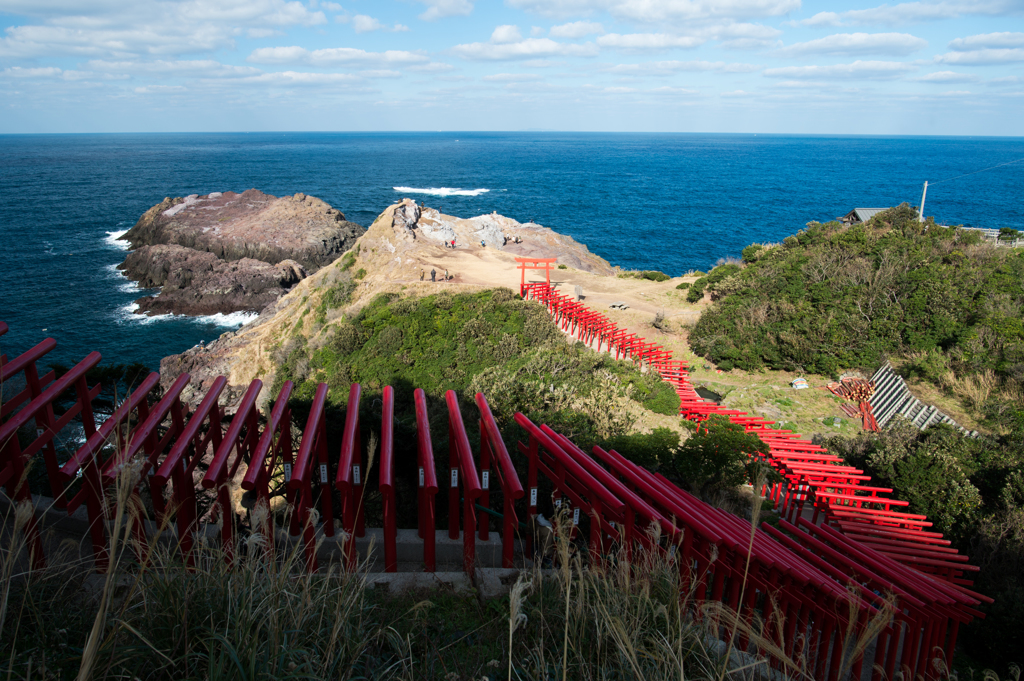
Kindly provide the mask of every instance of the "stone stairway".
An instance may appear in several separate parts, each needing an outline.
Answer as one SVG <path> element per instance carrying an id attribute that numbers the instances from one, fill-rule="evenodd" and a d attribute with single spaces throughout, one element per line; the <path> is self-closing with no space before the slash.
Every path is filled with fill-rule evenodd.
<path id="1" fill-rule="evenodd" d="M 934 406 L 923 403 L 910 392 L 904 380 L 894 371 L 889 363 L 886 363 L 875 372 L 871 379 L 875 386 L 875 391 L 870 400 L 871 407 L 880 428 L 884 428 L 892 418 L 898 414 L 908 419 L 921 430 L 939 423 L 945 423 L 957 428 L 970 437 L 976 437 L 978 432 L 968 430 L 960 426 L 950 417 Z"/>

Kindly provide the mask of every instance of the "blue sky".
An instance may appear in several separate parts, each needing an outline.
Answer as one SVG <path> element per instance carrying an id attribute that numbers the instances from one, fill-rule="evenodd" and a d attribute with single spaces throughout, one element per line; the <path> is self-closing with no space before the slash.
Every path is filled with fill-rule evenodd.
<path id="1" fill-rule="evenodd" d="M 945 0 L 881 4 L 862 2 L 831 3 L 795 0 L 349 0 L 338 2 L 319 0 L 0 0 L 0 133 L 49 132 L 327 130 L 534 130 L 969 135 L 1024 136 L 1024 0 Z"/>

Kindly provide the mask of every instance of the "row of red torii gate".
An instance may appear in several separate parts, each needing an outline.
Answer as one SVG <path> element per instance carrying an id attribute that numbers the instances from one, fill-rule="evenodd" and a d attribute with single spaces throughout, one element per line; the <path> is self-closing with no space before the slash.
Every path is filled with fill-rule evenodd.
<path id="1" fill-rule="evenodd" d="M 550 282 L 525 283 L 520 294 L 545 306 L 565 333 L 593 347 L 659 372 L 680 393 L 682 416 L 699 421 L 720 413 L 771 445 L 766 460 L 784 479 L 764 491 L 782 517 L 777 528 L 764 524 L 751 536 L 750 522 L 708 505 L 661 476 L 595 445 L 588 453 L 561 434 L 518 413 L 513 417 L 525 437 L 509 449 L 483 393 L 474 396 L 479 436 L 472 446 L 456 392 L 447 391 L 447 470 L 439 477 L 427 409 L 427 395 L 415 389 L 417 486 L 415 500 L 423 570 L 436 571 L 435 539 L 439 531 L 462 543 L 462 570 L 477 568 L 476 542 L 489 540 L 493 524 L 500 538 L 502 566 L 522 566 L 533 554 L 530 522 L 540 511 L 571 507 L 572 533 L 585 532 L 590 563 L 597 567 L 613 551 L 661 553 L 675 562 L 693 602 L 720 601 L 749 621 L 777 622 L 778 652 L 758 651 L 769 657 L 805 657 L 815 678 L 837 679 L 847 631 L 862 632 L 880 613 L 888 619 L 869 660 L 858 659 L 852 671 L 858 679 L 865 661 L 876 678 L 892 678 L 897 669 L 936 679 L 951 659 L 960 626 L 985 615 L 976 608 L 992 600 L 971 590 L 968 574 L 977 570 L 922 515 L 905 512 L 906 502 L 890 497 L 892 490 L 870 485 L 870 477 L 791 432 L 772 428 L 772 423 L 701 399 L 689 382 L 686 363 L 553 288 Z M 49 337 L 16 358 L 0 355 L 0 381 L 22 380 L 25 388 L 0 404 L 0 484 L 14 502 L 31 499 L 26 472 L 32 462 L 44 466 L 53 506 L 71 513 L 86 508 L 96 570 L 107 568 L 108 525 L 117 478 L 127 466 L 140 478 L 133 494 L 146 496 L 156 515 L 175 535 L 183 562 L 193 562 L 201 526 L 198 498 L 212 495 L 224 554 L 232 560 L 240 532 L 265 532 L 268 546 L 288 535 L 304 546 L 307 570 L 319 570 L 317 543 L 323 536 L 337 540 L 343 566 L 357 566 L 356 539 L 365 535 L 364 490 L 375 482 L 380 498 L 385 571 L 398 570 L 396 496 L 393 390 L 383 389 L 381 423 L 360 423 L 361 385 L 350 386 L 340 449 L 329 452 L 326 433 L 328 385 L 319 384 L 300 435 L 292 430 L 291 383 L 286 381 L 264 414 L 256 406 L 263 382 L 254 379 L 229 416 L 220 401 L 227 379 L 219 376 L 193 410 L 180 398 L 191 377 L 184 373 L 156 400 L 160 376 L 152 373 L 99 424 L 93 404 L 101 386 L 89 386 L 86 375 L 102 358 L 93 351 L 61 377 L 38 366 L 57 343 Z M 284 495 L 287 526 L 238 527 L 230 492 L 233 481 L 269 507 L 273 495 Z M 57 436 L 74 422 L 83 427 L 85 442 L 64 461 L 56 447 Z M 375 481 L 368 480 L 364 435 L 368 427 L 380 435 Z M 27 528 L 31 556 L 37 567 L 46 563 L 40 534 L 34 518 Z M 435 495 L 447 487 L 447 528 L 436 529 Z M 134 528 L 138 546 L 145 546 L 147 530 L 140 519 Z"/>

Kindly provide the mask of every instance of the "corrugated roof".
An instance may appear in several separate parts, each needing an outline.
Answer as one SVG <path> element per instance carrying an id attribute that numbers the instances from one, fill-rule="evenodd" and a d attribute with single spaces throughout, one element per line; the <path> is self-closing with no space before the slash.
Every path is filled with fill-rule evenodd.
<path id="1" fill-rule="evenodd" d="M 866 222 L 872 218 L 874 215 L 889 209 L 887 208 L 855 208 L 853 212 L 861 222 Z"/>

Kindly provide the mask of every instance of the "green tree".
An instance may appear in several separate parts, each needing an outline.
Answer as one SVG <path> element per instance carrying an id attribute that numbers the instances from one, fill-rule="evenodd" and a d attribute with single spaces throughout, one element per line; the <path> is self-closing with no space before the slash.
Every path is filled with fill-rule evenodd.
<path id="1" fill-rule="evenodd" d="M 663 464 L 662 469 L 671 476 L 680 480 L 703 496 L 719 490 L 735 487 L 768 472 L 758 459 L 769 453 L 769 446 L 755 435 L 745 432 L 743 426 L 731 423 L 726 416 L 712 415 L 708 420 L 700 423 L 695 431 L 676 451 L 673 457 Z"/>

